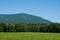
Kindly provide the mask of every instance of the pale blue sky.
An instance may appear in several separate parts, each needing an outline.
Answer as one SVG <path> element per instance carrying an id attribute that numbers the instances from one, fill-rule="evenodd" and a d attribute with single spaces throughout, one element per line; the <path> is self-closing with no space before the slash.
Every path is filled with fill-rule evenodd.
<path id="1" fill-rule="evenodd" d="M 39 16 L 54 22 L 60 22 L 60 0 L 0 0 L 0 14 L 12 14 L 21 13 L 25 13 L 34 15 Z"/>

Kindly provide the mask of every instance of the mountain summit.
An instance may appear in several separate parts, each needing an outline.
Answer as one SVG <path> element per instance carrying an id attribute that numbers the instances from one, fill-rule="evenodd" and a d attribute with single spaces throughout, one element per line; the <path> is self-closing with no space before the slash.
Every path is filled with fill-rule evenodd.
<path id="1" fill-rule="evenodd" d="M 0 22 L 4 22 L 17 23 L 50 23 L 50 21 L 45 19 L 41 17 L 36 16 L 23 13 L 18 13 L 20 14 L 7 14 L 3 15 L 5 14 L 0 15 Z"/>

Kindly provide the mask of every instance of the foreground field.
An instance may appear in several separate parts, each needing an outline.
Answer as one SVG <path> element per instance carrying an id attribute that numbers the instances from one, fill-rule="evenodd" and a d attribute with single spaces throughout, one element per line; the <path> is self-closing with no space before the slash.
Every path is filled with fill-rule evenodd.
<path id="1" fill-rule="evenodd" d="M 41 33 L 29 32 L 22 32 L 20 33 L 0 33 L 0 40 L 60 40 L 60 33 Z"/>

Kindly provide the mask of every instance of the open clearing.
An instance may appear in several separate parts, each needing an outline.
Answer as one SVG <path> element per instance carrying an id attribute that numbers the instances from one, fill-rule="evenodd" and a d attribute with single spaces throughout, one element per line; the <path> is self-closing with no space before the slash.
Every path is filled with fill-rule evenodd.
<path id="1" fill-rule="evenodd" d="M 0 40 L 60 40 L 60 33 L 42 33 L 30 32 L 18 32 L 16 33 L 0 33 Z"/>

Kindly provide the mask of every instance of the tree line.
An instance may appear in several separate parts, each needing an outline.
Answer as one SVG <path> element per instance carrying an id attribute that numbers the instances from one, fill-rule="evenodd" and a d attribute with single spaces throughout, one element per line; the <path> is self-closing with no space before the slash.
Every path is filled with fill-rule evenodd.
<path id="1" fill-rule="evenodd" d="M 38 23 L 40 24 L 30 23 L 26 23 L 28 24 L 22 23 L 0 23 L 0 32 L 53 32 L 60 33 L 60 23 L 52 23 L 46 24 L 40 23 L 42 24 Z"/>

